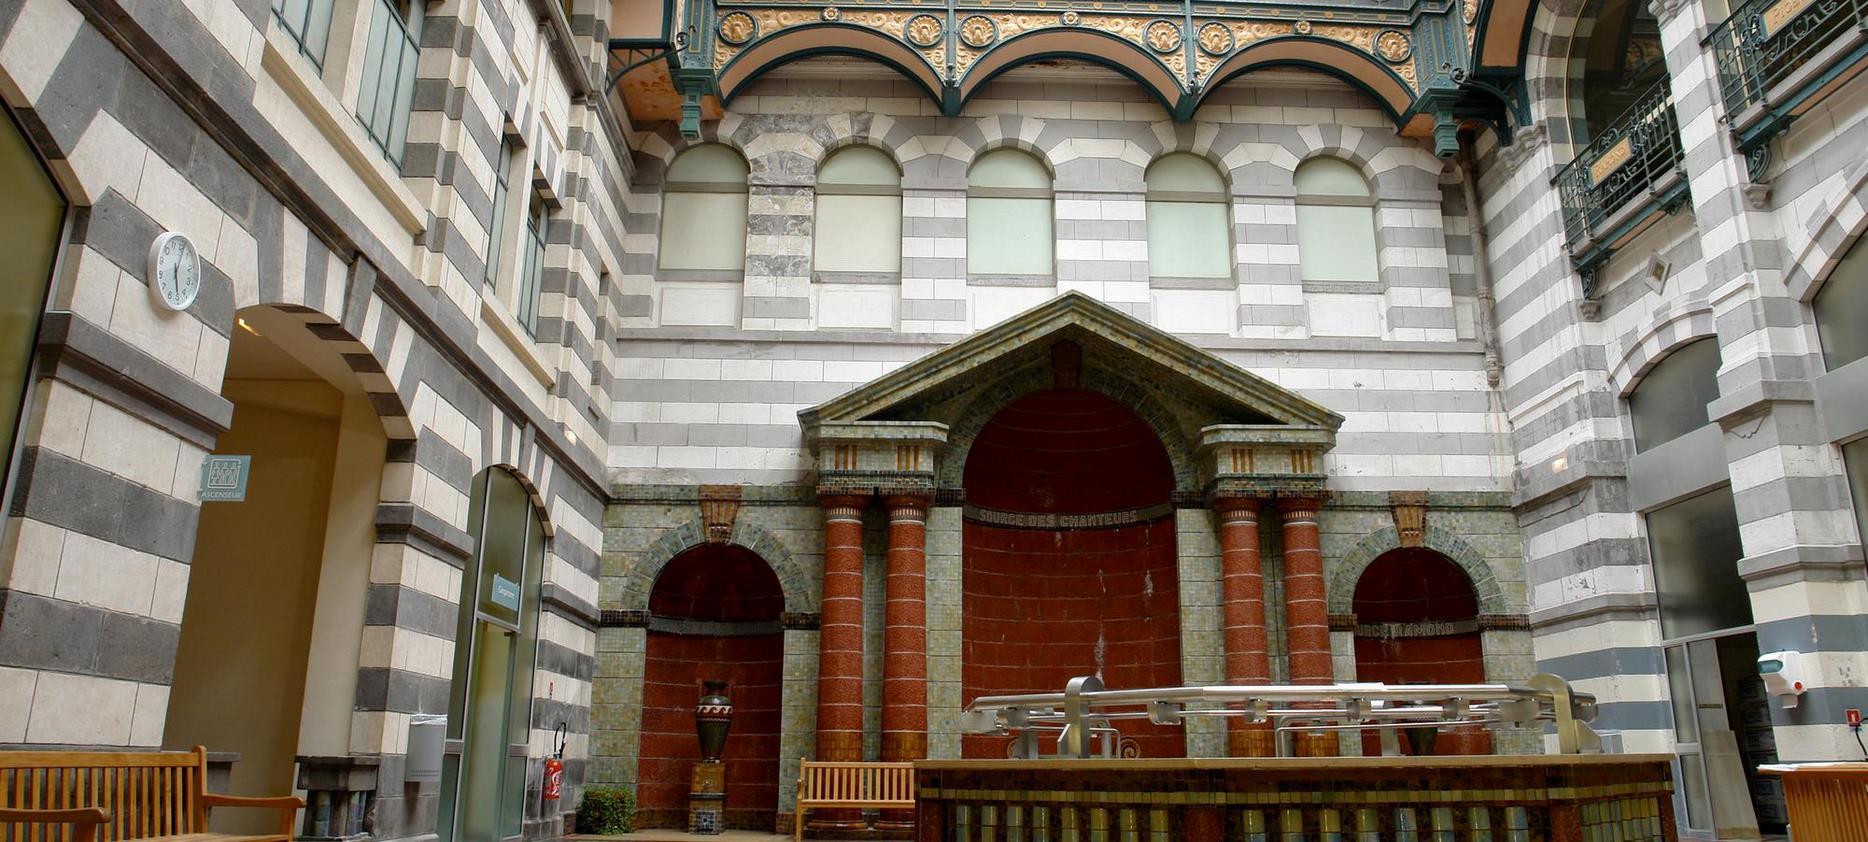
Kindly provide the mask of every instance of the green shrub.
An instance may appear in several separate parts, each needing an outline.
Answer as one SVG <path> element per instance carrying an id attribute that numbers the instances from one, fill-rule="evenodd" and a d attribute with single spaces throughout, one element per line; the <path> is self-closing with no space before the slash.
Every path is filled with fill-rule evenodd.
<path id="1" fill-rule="evenodd" d="M 619 788 L 592 787 L 586 790 L 576 813 L 576 831 L 581 834 L 613 835 L 632 832 L 635 807 L 631 791 Z"/>

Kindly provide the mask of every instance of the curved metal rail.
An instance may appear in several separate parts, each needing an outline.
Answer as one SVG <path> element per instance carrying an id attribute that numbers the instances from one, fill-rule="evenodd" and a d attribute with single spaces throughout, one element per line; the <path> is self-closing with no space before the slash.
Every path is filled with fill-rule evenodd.
<path id="1" fill-rule="evenodd" d="M 1109 690 L 1094 675 L 1073 678 L 1062 693 L 986 696 L 974 700 L 962 714 L 960 726 L 963 733 L 1014 736 L 1013 756 L 1032 760 L 1042 756 L 1038 735 L 1055 732 L 1058 758 L 1114 757 L 1119 730 L 1112 722 L 1144 720 L 1161 725 L 1176 725 L 1191 717 L 1238 717 L 1247 722 L 1270 722 L 1280 736 L 1294 730 L 1385 731 L 1428 726 L 1479 725 L 1500 728 L 1540 727 L 1543 722 L 1555 723 L 1560 753 L 1599 753 L 1601 741 L 1588 724 L 1596 719 L 1596 700 L 1592 694 L 1573 692 L 1564 679 L 1541 673 L 1522 686 L 1497 684 L 1391 685 L 1368 683 L 1321 685 L 1227 685 Z M 1286 740 L 1277 740 L 1283 755 Z"/>

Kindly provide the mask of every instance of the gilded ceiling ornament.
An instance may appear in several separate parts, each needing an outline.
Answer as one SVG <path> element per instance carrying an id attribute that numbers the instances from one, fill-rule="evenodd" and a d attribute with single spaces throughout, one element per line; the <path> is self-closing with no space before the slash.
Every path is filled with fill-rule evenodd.
<path id="1" fill-rule="evenodd" d="M 1475 23 L 1478 11 L 1478 0 L 1463 0 L 1462 5 L 1462 13 L 1463 21 L 1469 25 Z"/>
<path id="2" fill-rule="evenodd" d="M 1060 21 L 1063 25 L 1070 26 L 1074 26 L 1079 24 L 1081 20 L 1081 16 L 1079 12 L 1073 9 L 1063 12 L 1060 17 Z"/>
<path id="3" fill-rule="evenodd" d="M 720 40 L 730 45 L 738 46 L 747 43 L 757 34 L 758 28 L 757 21 L 748 13 L 736 11 L 723 16 L 718 27 L 718 36 Z"/>
<path id="4" fill-rule="evenodd" d="M 1295 33 L 1301 35 L 1306 35 L 1310 34 L 1312 27 L 1311 23 L 1307 20 L 1300 20 L 1293 24 L 1292 28 Z"/>
<path id="5" fill-rule="evenodd" d="M 1386 61 L 1392 64 L 1399 64 L 1408 60 L 1412 53 L 1411 43 L 1407 35 L 1397 30 L 1391 30 L 1382 31 L 1375 39 L 1376 52 Z"/>
<path id="6" fill-rule="evenodd" d="M 1198 42 L 1202 51 L 1210 55 L 1224 55 L 1232 49 L 1235 41 L 1234 36 L 1230 28 L 1224 24 L 1217 22 L 1208 22 L 1200 27 L 1198 34 Z"/>
<path id="7" fill-rule="evenodd" d="M 836 6 L 830 6 L 824 8 L 822 12 L 822 18 L 827 21 L 837 21 L 841 16 L 841 12 Z"/>
<path id="8" fill-rule="evenodd" d="M 976 48 L 982 48 L 994 42 L 998 36 L 997 26 L 993 21 L 982 15 L 972 15 L 963 20 L 960 27 L 960 37 L 964 44 Z"/>
<path id="9" fill-rule="evenodd" d="M 1164 20 L 1156 20 L 1147 26 L 1145 40 L 1148 46 L 1156 52 L 1164 54 L 1173 52 L 1181 47 L 1183 38 L 1181 28 L 1172 22 Z"/>
<path id="10" fill-rule="evenodd" d="M 934 46 L 940 39 L 943 29 L 943 23 L 933 15 L 921 14 L 910 19 L 904 29 L 905 38 L 915 46 L 925 48 Z"/>

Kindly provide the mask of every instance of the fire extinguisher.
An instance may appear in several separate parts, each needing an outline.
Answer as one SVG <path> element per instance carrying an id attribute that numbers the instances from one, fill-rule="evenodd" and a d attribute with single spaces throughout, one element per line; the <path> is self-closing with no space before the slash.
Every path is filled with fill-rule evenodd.
<path id="1" fill-rule="evenodd" d="M 556 730 L 556 750 L 552 756 L 545 759 L 543 769 L 542 799 L 548 801 L 558 801 L 561 797 L 564 772 L 563 756 L 565 744 L 565 726 L 561 723 Z"/>

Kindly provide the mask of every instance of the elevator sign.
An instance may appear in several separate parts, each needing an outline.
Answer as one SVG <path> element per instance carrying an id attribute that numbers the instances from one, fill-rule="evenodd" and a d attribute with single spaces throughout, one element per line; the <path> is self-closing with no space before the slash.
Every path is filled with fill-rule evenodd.
<path id="1" fill-rule="evenodd" d="M 251 455 L 224 455 L 212 454 L 205 457 L 202 467 L 198 498 L 203 502 L 240 502 L 245 500 L 250 469 Z"/>
<path id="2" fill-rule="evenodd" d="M 520 596 L 517 584 L 495 573 L 493 577 L 490 595 L 491 601 L 495 604 L 515 612 L 519 610 Z"/>

